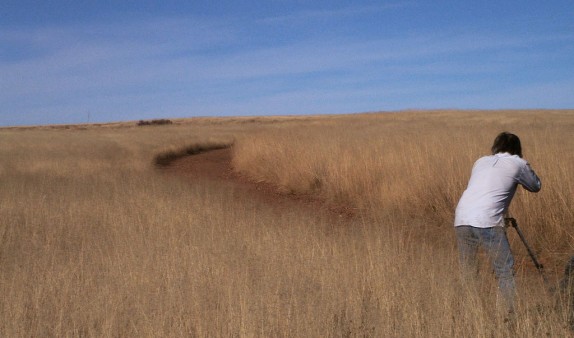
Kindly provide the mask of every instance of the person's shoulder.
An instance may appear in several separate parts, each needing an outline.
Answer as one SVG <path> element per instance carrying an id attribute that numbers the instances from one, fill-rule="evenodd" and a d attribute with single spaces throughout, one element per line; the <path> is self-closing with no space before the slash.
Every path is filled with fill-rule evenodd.
<path id="1" fill-rule="evenodd" d="M 484 156 L 492 159 L 496 162 L 502 161 L 502 163 L 506 163 L 506 165 L 516 166 L 517 167 L 521 167 L 528 166 L 528 162 L 519 156 L 508 153 L 504 152 L 506 153 L 499 153 L 492 155 L 488 156 Z"/>
<path id="2" fill-rule="evenodd" d="M 526 160 L 517 155 L 510 155 L 509 153 L 509 159 L 510 159 L 515 162 L 521 165 L 526 165 L 529 163 Z"/>
<path id="3" fill-rule="evenodd" d="M 484 161 L 489 160 L 495 158 L 495 155 L 485 155 L 477 159 L 477 161 Z"/>
<path id="4" fill-rule="evenodd" d="M 513 164 L 514 165 L 522 170 L 524 170 L 530 166 L 527 160 L 524 159 L 517 155 L 512 155 L 508 154 L 509 156 L 507 157 L 508 161 L 512 162 Z"/>
<path id="5" fill-rule="evenodd" d="M 477 159 L 475 163 L 488 162 L 494 161 L 495 159 L 495 155 L 486 155 Z"/>
<path id="6" fill-rule="evenodd" d="M 493 155 L 487 155 L 481 157 L 476 160 L 473 166 L 473 169 L 489 167 L 495 162 L 495 156 Z"/>

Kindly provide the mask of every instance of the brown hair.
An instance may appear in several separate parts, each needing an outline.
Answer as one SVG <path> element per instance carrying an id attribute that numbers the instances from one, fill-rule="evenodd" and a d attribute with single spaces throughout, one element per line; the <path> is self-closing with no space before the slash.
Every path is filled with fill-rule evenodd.
<path id="1" fill-rule="evenodd" d="M 522 158 L 522 152 L 520 139 L 515 135 L 511 133 L 507 132 L 501 132 L 496 138 L 491 149 L 493 154 L 507 152 L 513 155 L 517 155 Z"/>

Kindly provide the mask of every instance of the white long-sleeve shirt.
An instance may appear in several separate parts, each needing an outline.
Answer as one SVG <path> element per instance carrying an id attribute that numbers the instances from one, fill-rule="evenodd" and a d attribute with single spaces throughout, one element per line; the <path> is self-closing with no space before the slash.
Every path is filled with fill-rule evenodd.
<path id="1" fill-rule="evenodd" d="M 455 226 L 468 225 L 481 228 L 487 228 L 495 226 L 504 226 L 504 216 L 515 193 L 518 184 L 522 185 L 527 191 L 538 192 L 541 188 L 541 181 L 526 161 L 518 156 L 507 153 L 498 153 L 498 154 L 482 157 L 475 162 L 467 188 L 464 192 L 457 206 L 455 214 Z"/>

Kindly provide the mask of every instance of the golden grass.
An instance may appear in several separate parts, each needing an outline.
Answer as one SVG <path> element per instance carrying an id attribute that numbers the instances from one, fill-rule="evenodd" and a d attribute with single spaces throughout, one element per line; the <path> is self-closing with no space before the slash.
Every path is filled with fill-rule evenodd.
<path id="1" fill-rule="evenodd" d="M 438 112 L 303 118 L 189 120 L 155 128 L 113 128 L 0 130 L 1 187 L 0 192 L 0 336 L 199 336 L 291 336 L 295 337 L 344 336 L 522 336 L 567 336 L 566 313 L 544 294 L 539 278 L 523 268 L 528 262 L 519 262 L 520 302 L 515 331 L 509 331 L 496 309 L 496 286 L 486 268 L 480 293 L 469 291 L 459 282 L 451 221 L 454 205 L 461 194 L 475 158 L 487 152 L 495 133 L 506 128 L 522 137 L 525 155 L 543 179 L 543 191 L 537 195 L 518 194 L 512 210 L 535 247 L 545 257 L 559 256 L 558 262 L 570 251 L 572 190 L 572 112 Z M 354 221 L 335 220 L 298 210 L 279 212 L 246 197 L 232 186 L 203 180 L 192 184 L 165 175 L 153 166 L 154 155 L 196 144 L 220 144 L 235 140 L 235 168 L 257 179 L 280 185 L 284 191 L 320 193 L 325 199 L 353 204 L 362 211 Z"/>
<path id="2" fill-rule="evenodd" d="M 280 189 L 287 192 L 320 194 L 327 199 L 351 204 L 370 214 L 395 212 L 403 215 L 427 220 L 439 226 L 451 227 L 454 208 L 467 183 L 473 163 L 479 157 L 488 154 L 494 137 L 500 132 L 506 130 L 517 133 L 522 139 L 524 154 L 543 181 L 543 190 L 538 194 L 530 194 L 519 190 L 511 208 L 512 213 L 527 230 L 535 246 L 547 254 L 569 254 L 572 250 L 574 216 L 570 207 L 574 202 L 574 179 L 570 173 L 574 171 L 574 160 L 571 154 L 574 147 L 574 111 L 505 111 L 501 112 L 431 112 L 362 115 L 344 120 L 335 120 L 316 125 L 295 128 L 280 126 L 238 139 L 235 146 L 234 167 L 239 171 L 257 180 L 270 182 L 278 185 Z"/>

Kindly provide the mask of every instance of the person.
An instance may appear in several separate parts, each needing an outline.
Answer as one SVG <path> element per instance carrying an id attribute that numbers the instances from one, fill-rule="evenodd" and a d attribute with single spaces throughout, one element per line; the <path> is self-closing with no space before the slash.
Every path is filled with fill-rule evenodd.
<path id="1" fill-rule="evenodd" d="M 513 267 L 514 260 L 506 234 L 504 218 L 507 212 L 518 185 L 522 185 L 529 192 L 538 192 L 541 188 L 541 181 L 527 161 L 523 159 L 520 139 L 512 133 L 502 132 L 495 139 L 491 149 L 492 155 L 482 157 L 475 162 L 467 188 L 463 193 L 456 208 L 454 223 L 460 262 L 464 279 L 468 281 L 476 279 L 478 272 L 478 264 L 477 253 L 479 246 L 483 247 L 492 263 L 500 292 L 510 313 L 514 313 L 514 301 L 516 290 Z"/>

